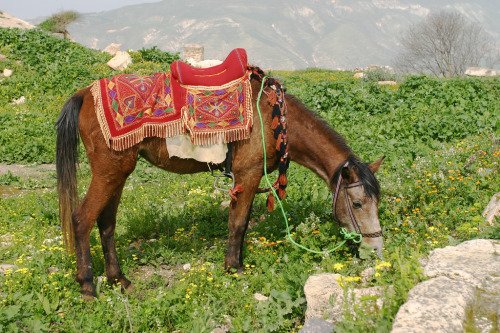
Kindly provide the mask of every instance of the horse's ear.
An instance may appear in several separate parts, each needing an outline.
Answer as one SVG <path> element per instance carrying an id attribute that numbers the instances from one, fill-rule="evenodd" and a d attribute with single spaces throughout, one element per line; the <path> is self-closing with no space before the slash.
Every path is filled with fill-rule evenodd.
<path id="1" fill-rule="evenodd" d="M 373 173 L 377 172 L 379 168 L 386 156 L 383 156 L 378 160 L 368 165 L 368 167 L 372 173 Z"/>
<path id="2" fill-rule="evenodd" d="M 354 182 L 355 172 L 352 168 L 344 167 L 343 166 L 341 173 L 343 182 L 344 182 L 347 184 Z"/>

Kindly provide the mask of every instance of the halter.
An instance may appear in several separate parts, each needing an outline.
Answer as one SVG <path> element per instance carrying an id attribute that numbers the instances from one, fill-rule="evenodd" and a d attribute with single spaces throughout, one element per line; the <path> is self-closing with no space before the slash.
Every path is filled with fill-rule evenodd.
<path id="1" fill-rule="evenodd" d="M 344 194 L 346 198 L 346 203 L 348 208 L 349 214 L 353 223 L 355 229 L 357 233 L 362 235 L 363 237 L 372 238 L 376 238 L 382 236 L 382 230 L 378 231 L 374 233 L 362 233 L 359 225 L 354 216 L 351 206 L 351 203 L 347 191 L 350 188 L 362 186 L 362 182 L 355 182 L 344 186 Z M 336 206 L 339 192 L 342 179 L 342 175 L 340 172 L 335 192 L 333 195 L 333 215 L 335 221 L 339 222 L 336 213 Z M 350 163 L 347 160 L 343 167 L 347 167 Z"/>

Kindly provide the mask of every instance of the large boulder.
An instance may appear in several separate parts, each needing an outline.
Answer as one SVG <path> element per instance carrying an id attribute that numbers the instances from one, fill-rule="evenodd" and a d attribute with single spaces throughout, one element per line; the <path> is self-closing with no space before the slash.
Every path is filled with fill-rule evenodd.
<path id="1" fill-rule="evenodd" d="M 374 306 L 380 308 L 383 304 L 382 296 L 384 291 L 381 287 L 357 288 L 349 288 L 347 294 L 347 298 L 345 298 L 346 293 L 343 286 L 338 283 L 342 278 L 341 274 L 325 273 L 321 273 L 309 277 L 305 284 L 304 288 L 307 304 L 307 308 L 305 316 L 306 322 L 314 317 L 326 320 L 331 323 L 336 323 L 342 320 L 343 316 L 343 312 L 347 308 L 352 309 L 360 306 L 367 307 Z M 373 304 L 362 304 L 362 298 L 377 299 Z"/>
<path id="2" fill-rule="evenodd" d="M 400 307 L 393 324 L 392 333 L 433 332 L 462 332 L 471 327 L 479 331 L 489 332 L 494 327 L 498 327 L 498 318 L 500 318 L 500 284 L 500 256 L 500 240 L 490 240 L 478 239 L 465 242 L 457 246 L 450 246 L 440 249 L 436 249 L 431 252 L 427 263 L 424 268 L 424 276 L 431 279 L 420 283 L 410 291 L 407 302 Z"/>
<path id="3" fill-rule="evenodd" d="M 114 70 L 120 71 L 125 69 L 129 66 L 128 65 L 132 64 L 132 59 L 130 55 L 127 52 L 123 51 L 118 51 L 115 56 L 109 61 L 108 61 L 107 65 Z"/>

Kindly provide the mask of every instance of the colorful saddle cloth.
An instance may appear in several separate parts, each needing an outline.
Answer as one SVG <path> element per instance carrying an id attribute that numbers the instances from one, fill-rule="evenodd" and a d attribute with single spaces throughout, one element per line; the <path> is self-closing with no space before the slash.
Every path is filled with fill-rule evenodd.
<path id="1" fill-rule="evenodd" d="M 119 151 L 127 149 L 148 137 L 159 137 L 164 138 L 189 133 L 191 140 L 194 144 L 203 145 L 232 142 L 249 138 L 253 117 L 250 73 L 247 69 L 246 54 L 243 49 L 237 49 L 232 51 L 222 64 L 206 69 L 194 69 L 185 63 L 174 62 L 171 66 L 172 73 L 155 73 L 150 76 L 142 76 L 131 74 L 118 75 L 108 79 L 97 80 L 91 86 L 97 116 L 104 136 L 109 147 Z"/>

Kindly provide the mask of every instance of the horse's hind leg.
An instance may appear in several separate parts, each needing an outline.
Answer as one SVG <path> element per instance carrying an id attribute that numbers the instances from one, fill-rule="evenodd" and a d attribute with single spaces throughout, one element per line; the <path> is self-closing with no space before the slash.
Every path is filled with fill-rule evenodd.
<path id="1" fill-rule="evenodd" d="M 96 296 L 95 287 L 93 281 L 93 276 L 89 238 L 91 230 L 95 222 L 101 215 L 104 212 L 101 219 L 115 214 L 117 209 L 110 209 L 118 204 L 121 191 L 129 173 L 116 172 L 94 174 L 87 194 L 73 214 L 73 221 L 75 237 L 75 248 L 77 263 L 77 268 L 76 279 L 81 285 L 81 291 L 84 298 L 91 298 Z M 109 234 L 109 223 L 102 222 L 104 231 L 105 229 Z M 110 239 L 105 235 L 108 253 L 109 253 L 109 243 L 113 238 Z M 111 219 L 114 228 L 114 223 L 116 216 Z M 116 256 L 116 254 L 111 254 L 111 256 Z M 114 245 L 112 250 L 114 253 Z"/>
<path id="2" fill-rule="evenodd" d="M 105 262 L 105 267 L 107 279 L 111 283 L 118 283 L 126 289 L 131 289 L 132 287 L 131 283 L 123 274 L 120 267 L 117 256 L 114 237 L 116 222 L 116 216 L 122 192 L 123 184 L 120 189 L 117 190 L 115 195 L 109 202 L 102 212 L 97 220 Z"/>

